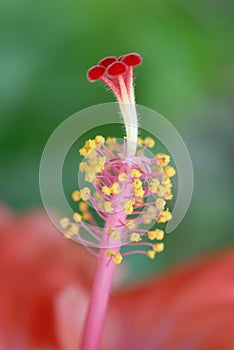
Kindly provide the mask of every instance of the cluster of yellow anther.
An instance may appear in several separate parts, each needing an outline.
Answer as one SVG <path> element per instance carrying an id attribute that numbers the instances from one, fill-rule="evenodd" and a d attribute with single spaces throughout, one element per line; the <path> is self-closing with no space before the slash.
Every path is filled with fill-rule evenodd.
<path id="1" fill-rule="evenodd" d="M 72 199 L 78 203 L 78 212 L 73 213 L 73 223 L 66 217 L 60 220 L 60 224 L 64 231 L 64 237 L 69 238 L 78 239 L 78 236 L 82 238 L 82 230 L 85 230 L 86 221 L 95 222 L 95 218 L 91 216 L 87 201 L 90 201 L 94 208 L 98 211 L 100 210 L 100 216 L 104 221 L 108 214 L 114 215 L 117 211 L 124 211 L 125 216 L 120 222 L 116 223 L 116 227 L 112 227 L 107 230 L 108 240 L 118 241 L 118 243 L 125 242 L 131 246 L 142 246 L 142 250 L 137 249 L 138 252 L 142 252 L 147 255 L 150 259 L 154 259 L 156 255 L 164 250 L 164 242 L 151 242 L 154 241 L 162 241 L 164 237 L 164 231 L 160 229 L 155 229 L 147 232 L 146 226 L 141 227 L 142 224 L 161 224 L 171 220 L 172 215 L 166 207 L 166 201 L 172 199 L 173 196 L 171 192 L 172 186 L 171 179 L 176 173 L 175 169 L 169 165 L 170 160 L 170 156 L 163 153 L 156 153 L 155 158 L 149 158 L 148 168 L 144 166 L 145 148 L 154 148 L 155 142 L 152 138 L 138 139 L 139 153 L 130 165 L 130 172 L 129 165 L 118 157 L 118 153 L 123 151 L 115 138 L 108 138 L 98 135 L 94 139 L 90 139 L 85 142 L 84 147 L 80 149 L 80 154 L 87 158 L 80 163 L 79 167 L 80 171 L 84 173 L 85 181 L 92 183 L 91 187 L 86 187 L 76 190 L 72 194 Z M 118 249 L 117 251 L 111 249 L 107 251 L 107 255 L 114 264 L 120 264 L 124 256 L 130 253 L 125 251 L 121 254 Z M 110 159 L 110 152 L 113 152 L 114 157 Z M 90 189 L 93 185 L 94 192 L 92 195 Z M 142 163 L 140 156 L 144 155 Z"/>
<path id="2" fill-rule="evenodd" d="M 112 206 L 112 202 L 108 201 L 104 201 L 103 206 L 104 210 L 106 213 L 110 213 L 114 211 L 112 210 L 114 210 Z"/>
<path id="3" fill-rule="evenodd" d="M 157 229 L 153 231 L 148 231 L 148 235 L 147 233 L 149 239 L 152 240 L 162 240 L 164 237 L 164 231 L 160 229 Z"/>
<path id="4" fill-rule="evenodd" d="M 94 139 L 90 139 L 86 141 L 84 147 L 79 150 L 80 154 L 81 155 L 87 158 L 87 162 L 81 162 L 79 165 L 79 169 L 80 171 L 85 173 L 85 181 L 92 183 L 96 181 L 96 175 L 101 173 L 105 166 L 106 162 L 106 157 L 104 156 L 99 156 L 97 152 L 97 148 L 101 148 L 105 141 L 104 137 L 100 135 L 98 135 Z"/>
<path id="5" fill-rule="evenodd" d="M 94 140 L 90 139 L 86 141 L 84 147 L 79 150 L 80 155 L 87 157 L 96 147 L 100 147 L 105 141 L 104 137 L 99 135 L 97 136 L 96 136 Z"/>
<path id="6" fill-rule="evenodd" d="M 155 146 L 155 142 L 153 138 L 149 137 L 147 137 L 144 139 L 143 139 L 139 137 L 138 138 L 138 146 L 144 146 L 149 148 L 153 148 Z"/>
<path id="7" fill-rule="evenodd" d="M 152 178 L 149 184 L 149 191 L 154 194 L 156 194 L 158 198 L 159 197 L 163 198 L 166 200 L 170 200 L 174 197 L 173 196 L 171 192 L 172 186 L 171 180 L 170 178 L 174 176 L 176 172 L 174 168 L 170 166 L 167 166 L 170 161 L 170 156 L 163 153 L 157 153 L 155 157 L 160 160 L 158 165 L 156 165 L 161 173 L 163 173 L 163 177 L 161 181 L 157 178 Z M 161 203 L 163 207 L 163 201 L 156 203 L 156 208 L 158 203 L 159 207 Z"/>
<path id="8" fill-rule="evenodd" d="M 134 195 L 139 198 L 143 198 L 145 193 L 145 192 L 142 187 L 142 182 L 139 178 L 135 178 L 133 182 L 132 181 L 132 185 L 134 189 Z M 137 176 L 132 176 L 135 177 Z M 138 171 L 137 169 L 136 171 Z M 140 175 L 141 177 L 141 174 Z"/>
<path id="9" fill-rule="evenodd" d="M 66 229 L 66 231 L 64 231 L 64 237 L 67 238 L 73 238 L 71 237 L 77 235 L 79 231 L 79 227 L 71 223 L 68 217 L 65 217 L 60 220 L 60 224 L 61 228 Z"/>
<path id="10" fill-rule="evenodd" d="M 109 228 L 108 233 L 112 239 L 117 240 L 121 239 L 120 238 L 120 235 L 118 231 L 112 228 Z"/>
<path id="11" fill-rule="evenodd" d="M 111 194 L 115 194 L 115 195 L 120 193 L 122 190 L 120 184 L 117 182 L 115 182 L 109 186 L 106 186 L 106 185 L 102 187 L 102 191 L 105 195 L 110 196 Z"/>
<path id="12" fill-rule="evenodd" d="M 153 249 L 147 251 L 147 254 L 150 259 L 154 259 L 156 255 L 156 253 L 159 253 L 163 251 L 164 249 L 164 243 L 162 242 L 160 243 L 156 243 L 153 247 Z"/>
<path id="13" fill-rule="evenodd" d="M 123 202 L 123 204 L 124 210 L 127 215 L 133 214 L 132 213 L 134 208 L 133 207 L 135 203 L 135 200 L 134 199 L 130 199 Z"/>
<path id="14" fill-rule="evenodd" d="M 117 265 L 121 263 L 123 258 L 124 257 L 120 254 L 122 253 L 117 252 L 117 253 L 113 250 L 108 250 L 107 253 L 107 257 L 111 258 L 112 262 Z"/>
<path id="15" fill-rule="evenodd" d="M 72 199 L 76 202 L 78 202 L 80 199 L 86 202 L 86 201 L 90 199 L 90 189 L 87 187 L 84 188 L 80 190 L 81 191 L 75 190 L 72 194 Z"/>
<path id="16" fill-rule="evenodd" d="M 130 241 L 133 242 L 138 242 L 142 241 L 142 239 L 140 235 L 140 234 L 134 232 L 132 233 L 131 233 L 130 237 Z"/>

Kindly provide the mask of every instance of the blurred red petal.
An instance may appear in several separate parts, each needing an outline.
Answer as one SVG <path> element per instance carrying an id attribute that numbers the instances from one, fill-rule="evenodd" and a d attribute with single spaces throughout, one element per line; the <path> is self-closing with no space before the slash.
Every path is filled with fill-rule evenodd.
<path id="1" fill-rule="evenodd" d="M 67 287 L 56 296 L 55 303 L 55 319 L 56 331 L 61 350 L 75 350 L 79 349 L 80 339 L 80 335 L 82 332 L 88 305 L 88 296 L 87 291 L 83 289 L 80 285 L 72 286 L 72 285 Z"/>
<path id="2" fill-rule="evenodd" d="M 12 214 L 5 208 L 0 210 L 0 272 L 1 277 L 0 292 L 0 326 L 1 342 L 5 345 L 4 349 L 13 348 L 19 341 L 23 342 L 22 349 L 27 350 L 42 346 L 58 349 L 59 347 L 55 324 L 56 319 L 54 302 L 58 295 L 65 290 L 67 286 L 76 285 L 88 294 L 91 284 L 96 259 L 82 247 L 64 239 L 51 223 L 45 214 L 40 211 L 36 211 L 21 215 Z M 84 271 L 84 263 L 87 267 Z M 5 220 L 1 219 L 4 215 Z"/>
<path id="3" fill-rule="evenodd" d="M 175 349 L 195 349 L 199 350 L 230 349 L 234 346 L 234 332 L 232 331 L 234 322 L 234 249 L 225 253 L 202 260 L 178 269 L 155 282 L 149 283 L 143 287 L 134 288 L 121 293 L 112 299 L 111 307 L 116 316 L 122 320 L 118 345 L 123 349 L 127 348 L 136 350 L 144 348 L 150 350 L 158 349 L 162 350 Z"/>

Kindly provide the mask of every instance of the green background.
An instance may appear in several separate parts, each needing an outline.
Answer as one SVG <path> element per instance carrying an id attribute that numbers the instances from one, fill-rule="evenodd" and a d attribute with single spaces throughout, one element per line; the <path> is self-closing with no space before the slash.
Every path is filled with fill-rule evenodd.
<path id="1" fill-rule="evenodd" d="M 114 97 L 99 84 L 90 84 L 86 78 L 86 70 L 106 55 L 120 55 L 130 52 L 139 52 L 145 61 L 137 70 L 136 88 L 137 102 L 156 110 L 174 124 L 184 138 L 192 157 L 195 175 L 194 195 L 187 215 L 176 231 L 166 237 L 166 253 L 159 256 L 156 262 L 137 256 L 128 259 L 133 279 L 139 273 L 146 275 L 156 269 L 160 270 L 191 257 L 233 244 L 233 209 L 232 205 L 233 185 L 233 115 L 234 47 L 233 42 L 234 20 L 234 3 L 226 0 L 187 1 L 183 0 L 161 1 L 87 1 L 57 1 L 3 0 L 1 4 L 0 19 L 0 199 L 19 210 L 41 205 L 38 182 L 38 171 L 41 154 L 48 138 L 55 128 L 66 118 L 80 109 L 96 104 L 113 101 Z"/>

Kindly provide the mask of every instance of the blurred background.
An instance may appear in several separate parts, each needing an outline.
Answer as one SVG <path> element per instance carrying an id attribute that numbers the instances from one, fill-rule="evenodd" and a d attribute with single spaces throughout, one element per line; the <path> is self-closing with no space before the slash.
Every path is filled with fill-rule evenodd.
<path id="1" fill-rule="evenodd" d="M 119 1 L 115 3 L 105 0 L 95 1 L 58 1 L 3 0 L 1 4 L 0 21 L 0 199 L 20 212 L 36 206 L 42 206 L 39 193 L 38 176 L 40 158 L 46 142 L 53 131 L 64 119 L 81 109 L 96 104 L 113 101 L 114 97 L 98 84 L 90 84 L 86 78 L 86 70 L 106 55 L 120 55 L 130 52 L 139 52 L 145 61 L 137 70 L 136 93 L 138 103 L 156 110 L 174 124 L 184 139 L 192 157 L 195 175 L 195 184 L 192 202 L 187 215 L 176 231 L 166 237 L 166 253 L 160 255 L 155 263 L 139 256 L 128 258 L 128 264 L 132 278 L 161 271 L 180 261 L 214 250 L 219 250 L 234 243 L 232 198 L 233 192 L 233 117 L 234 47 L 233 42 L 234 20 L 234 3 L 227 0 L 212 0 L 199 1 L 171 0 Z"/>

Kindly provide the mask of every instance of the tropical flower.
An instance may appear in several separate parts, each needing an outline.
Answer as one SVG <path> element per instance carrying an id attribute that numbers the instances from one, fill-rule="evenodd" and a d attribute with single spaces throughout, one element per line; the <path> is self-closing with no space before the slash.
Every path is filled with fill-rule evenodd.
<path id="1" fill-rule="evenodd" d="M 65 237 L 81 243 L 92 253 L 97 257 L 97 268 L 89 308 L 85 325 L 82 347 L 83 350 L 91 350 L 98 349 L 101 341 L 102 329 L 110 293 L 115 266 L 120 264 L 127 255 L 134 254 L 144 254 L 151 259 L 164 250 L 164 233 L 161 227 L 155 227 L 155 222 L 159 225 L 171 220 L 172 216 L 167 206 L 166 200 L 171 200 L 173 196 L 171 190 L 172 186 L 171 179 L 175 174 L 175 169 L 169 165 L 170 156 L 162 153 L 149 153 L 149 149 L 154 149 L 155 141 L 149 136 L 144 139 L 138 137 L 138 120 L 135 102 L 133 79 L 133 68 L 142 63 L 141 56 L 135 53 L 131 53 L 120 57 L 107 57 L 88 70 L 87 77 L 92 83 L 100 78 L 112 91 L 117 99 L 124 123 L 126 136 L 122 143 L 112 136 L 105 139 L 102 135 L 98 135 L 93 139 L 88 139 L 79 151 L 84 158 L 80 164 L 79 169 L 86 183 L 85 187 L 75 190 L 72 194 L 73 201 L 78 202 L 79 210 L 73 214 L 73 218 L 63 217 L 60 222 Z M 94 216 L 89 209 L 90 205 L 95 210 Z M 102 223 L 96 221 L 95 215 L 101 219 Z"/>
<path id="2" fill-rule="evenodd" d="M 125 55 L 118 58 L 112 57 L 107 57 L 88 70 L 88 79 L 92 82 L 100 79 L 113 91 L 119 103 L 120 110 L 122 114 L 126 131 L 125 143 L 120 144 L 116 138 L 112 137 L 105 139 L 101 134 L 92 139 L 87 140 L 79 152 L 85 158 L 79 165 L 79 169 L 83 176 L 87 186 L 73 192 L 72 197 L 75 202 L 79 202 L 79 212 L 75 212 L 72 220 L 66 217 L 61 219 L 60 223 L 66 237 L 78 241 L 87 247 L 102 248 L 111 248 L 105 252 L 107 256 L 115 264 L 121 263 L 124 256 L 137 253 L 147 255 L 150 259 L 154 259 L 156 254 L 163 251 L 164 244 L 155 241 L 164 239 L 164 233 L 162 229 L 148 230 L 156 222 L 160 224 L 168 221 L 173 217 L 166 207 L 166 201 L 173 199 L 171 178 L 176 174 L 175 169 L 169 165 L 170 156 L 162 153 L 153 154 L 149 155 L 149 150 L 155 146 L 155 142 L 150 136 L 143 139 L 138 137 L 138 124 L 133 85 L 133 68 L 142 62 L 140 55 L 134 53 Z M 94 208 L 96 213 L 103 222 L 104 229 L 97 224 L 89 209 L 90 206 Z M 119 248 L 125 244 L 127 249 L 122 253 Z M 90 250 L 95 256 L 99 255 L 96 249 Z"/>
<path id="3" fill-rule="evenodd" d="M 82 247 L 63 240 L 43 213 L 39 210 L 19 215 L 0 205 L 0 273 L 1 277 L 0 290 L 0 348 L 6 350 L 20 349 L 25 350 L 75 350 L 80 349 L 82 331 L 94 270 L 94 260 Z M 193 262 L 184 263 L 163 275 L 127 288 L 113 292 L 108 309 L 101 349 L 105 350 L 130 349 L 139 350 L 144 348 L 148 350 L 158 349 L 163 350 L 198 350 L 233 349 L 234 341 L 233 325 L 234 319 L 234 248 L 225 251 L 208 255 Z"/>

